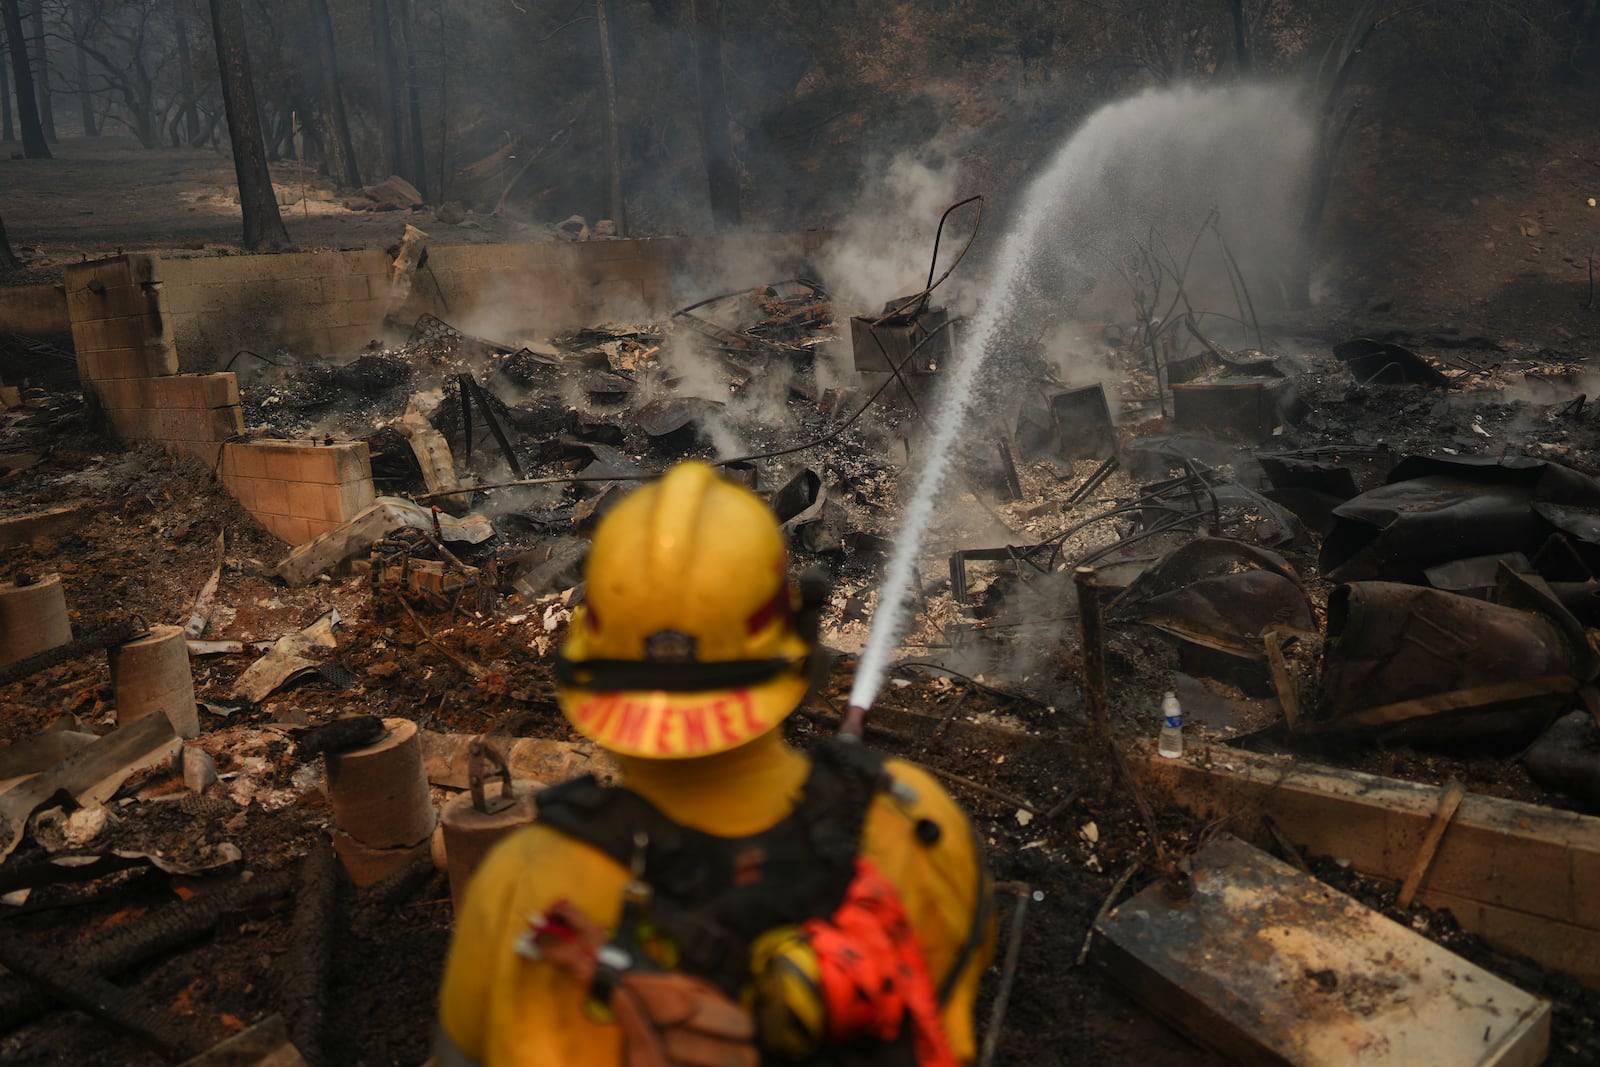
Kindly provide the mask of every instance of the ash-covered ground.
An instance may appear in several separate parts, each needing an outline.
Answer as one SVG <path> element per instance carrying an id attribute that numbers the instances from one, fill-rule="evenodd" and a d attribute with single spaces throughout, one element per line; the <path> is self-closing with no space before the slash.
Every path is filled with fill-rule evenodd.
<path id="1" fill-rule="evenodd" d="M 126 782 L 100 818 L 71 820 L 73 804 L 40 823 L 0 868 L 6 935 L 85 959 L 129 925 L 249 886 L 284 885 L 222 915 L 158 957 L 114 972 L 115 982 L 181 1023 L 201 1048 L 293 1004 L 303 994 L 283 972 L 305 858 L 332 825 L 317 756 L 300 751 L 305 730 L 348 715 L 401 715 L 432 731 L 576 740 L 553 703 L 548 653 L 562 638 L 591 524 L 628 484 L 688 455 L 717 460 L 773 498 L 790 534 L 795 572 L 818 567 L 831 583 L 821 631 L 831 673 L 786 728 L 799 745 L 835 729 L 880 600 L 884 556 L 894 549 L 902 500 L 928 437 L 933 381 L 858 375 L 824 290 L 786 282 L 736 296 L 702 315 L 720 334 L 683 321 L 600 325 L 567 337 L 484 340 L 429 322 L 392 348 L 313 364 L 284 358 L 246 373 L 245 402 L 252 434 L 368 440 L 380 491 L 492 521 L 493 539 L 450 546 L 472 595 L 442 596 L 372 579 L 386 549 L 356 555 L 294 589 L 266 575 L 287 553 L 193 461 L 125 447 L 100 435 L 71 391 L 37 392 L 6 413 L 0 494 L 7 516 L 73 506 L 80 517 L 63 531 L 7 551 L 6 577 L 60 573 L 80 638 L 137 615 L 146 622 L 185 622 L 224 545 L 219 582 L 203 640 L 246 642 L 241 651 L 193 658 L 202 736 L 221 780 L 197 794 L 163 771 Z M 1444 385 L 1363 383 L 1332 347 L 1379 324 L 1326 319 L 1280 324 L 1264 349 L 1223 353 L 1243 361 L 1270 361 L 1297 398 L 1292 417 L 1256 444 L 1177 428 L 1136 323 L 1082 327 L 1071 362 L 1117 383 L 1114 468 L 1048 440 L 1020 446 L 1014 409 L 983 408 L 965 430 L 933 525 L 916 558 L 915 615 L 873 709 L 868 742 L 933 767 L 978 823 L 997 879 L 1045 894 L 1030 907 L 998 1062 L 1219 1062 L 1149 1016 L 1078 958 L 1094 916 L 1130 866 L 1124 896 L 1157 875 L 1152 829 L 1170 857 L 1190 854 L 1219 830 L 1162 807 L 1148 823 L 1087 725 L 1073 567 L 1092 561 L 1112 594 L 1134 574 L 1203 536 L 1266 550 L 1300 581 L 1311 617 L 1288 660 L 1314 716 L 1329 582 L 1318 570 L 1319 534 L 1266 495 L 1262 453 L 1345 456 L 1360 488 L 1370 488 L 1404 454 L 1542 457 L 1587 475 L 1599 469 L 1600 422 L 1583 402 L 1580 364 L 1515 340 L 1388 332 L 1446 380 Z M 320 1053 L 326 1063 L 420 1063 L 425 1057 L 451 911 L 442 877 L 420 868 L 407 883 L 341 893 Z M 1150 743 L 1163 691 L 1182 694 L 1191 752 L 1238 738 L 1281 746 L 1281 708 L 1252 672 L 1209 667 L 1166 627 L 1112 611 L 1107 624 L 1112 730 L 1124 747 Z M 1495 953 L 1420 906 L 1397 912 L 1391 886 L 1360 881 L 1332 864 L 1317 868 L 1338 886 L 1558 1004 L 1551 1063 L 1586 1063 L 1600 1054 L 1595 996 L 1569 980 Z M 1539 786 L 1510 749 L 1451 755 L 1379 740 L 1318 754 L 1351 767 L 1589 811 L 1593 804 Z M 6 1062 L 156 1063 L 148 1044 L 68 1010 L 27 1009 L 26 981 L 0 979 Z M 82 731 L 105 732 L 116 721 L 103 653 L 56 665 L 0 688 L 0 740 L 20 743 L 69 715 Z M 241 707 L 231 690 L 264 642 L 305 627 L 333 608 L 341 620 L 326 656 L 349 674 L 306 678 Z M 446 439 L 463 482 L 511 486 L 430 498 L 401 426 L 409 410 Z M 132 857 L 126 869 L 73 879 L 62 857 Z M 965 562 L 959 596 L 950 557 L 972 549 L 1005 550 Z M 1042 394 L 1066 388 L 1051 370 L 1017 388 Z M 998 954 L 981 1019 L 1001 977 Z M 1197 340 L 1167 354 L 1195 356 Z"/>

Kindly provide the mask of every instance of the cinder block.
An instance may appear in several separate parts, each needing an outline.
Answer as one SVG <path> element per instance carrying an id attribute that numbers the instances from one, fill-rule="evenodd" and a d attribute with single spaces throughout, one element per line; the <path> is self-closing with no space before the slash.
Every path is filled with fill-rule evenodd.
<path id="1" fill-rule="evenodd" d="M 144 355 L 148 372 L 152 376 L 170 375 L 179 373 L 180 365 L 176 345 L 170 339 L 159 342 L 153 342 L 145 348 Z"/>
<path id="2" fill-rule="evenodd" d="M 149 380 L 149 390 L 153 404 L 163 408 L 201 409 L 209 407 L 204 389 L 199 379 L 191 375 L 172 375 Z"/>
<path id="3" fill-rule="evenodd" d="M 145 361 L 142 354 L 129 350 L 81 351 L 78 356 L 80 378 L 86 381 L 99 381 L 140 377 L 145 377 Z"/>
<path id="4" fill-rule="evenodd" d="M 326 446 L 313 446 L 299 448 L 299 453 L 295 458 L 293 478 L 299 482 L 317 484 L 333 484 L 338 481 L 336 459 L 340 451 L 347 447 L 342 445 Z"/>
<path id="5" fill-rule="evenodd" d="M 296 479 L 297 472 L 295 455 L 302 446 L 285 442 L 271 442 L 258 441 L 250 443 L 249 447 L 258 468 L 251 476 L 277 479 L 287 481 Z M 241 465 L 246 461 L 241 456 Z"/>
<path id="6" fill-rule="evenodd" d="M 148 346 L 160 344 L 160 326 L 150 315 L 136 314 L 114 318 L 73 321 L 74 342 L 88 351 L 99 351 L 111 349 L 131 349 L 144 351 Z"/>
<path id="7" fill-rule="evenodd" d="M 63 276 L 69 296 L 73 292 L 88 289 L 92 283 L 108 288 L 133 285 L 136 279 L 128 256 L 119 256 L 83 263 L 66 265 L 63 269 Z"/>
<path id="8" fill-rule="evenodd" d="M 307 310 L 301 324 L 320 331 L 336 331 L 342 328 L 359 328 L 366 332 L 355 347 L 359 348 L 372 338 L 383 334 L 383 321 L 387 308 L 386 299 L 380 298 L 365 297 L 358 299 L 325 302 Z"/>
<path id="9" fill-rule="evenodd" d="M 1600 856 L 1592 852 L 1573 850 L 1570 855 L 1571 866 L 1570 885 L 1588 887 L 1600 885 Z M 1594 892 L 1573 893 L 1570 905 L 1572 912 L 1571 917 L 1574 923 L 1592 930 L 1600 930 L 1600 903 Z"/>
<path id="10" fill-rule="evenodd" d="M 349 521 L 375 501 L 375 486 L 370 478 L 359 481 L 348 482 L 335 486 L 321 486 L 325 502 L 324 517 L 338 523 Z"/>
<path id="11" fill-rule="evenodd" d="M 89 321 L 141 316 L 159 312 L 159 289 L 145 286 L 125 285 L 96 290 L 87 288 L 69 292 L 67 298 L 69 317 L 74 321 Z"/>
<path id="12" fill-rule="evenodd" d="M 230 371 L 197 376 L 202 384 L 204 405 L 215 408 L 239 405 L 242 400 L 238 386 L 237 375 Z"/>
<path id="13" fill-rule="evenodd" d="M 138 409 L 143 407 L 140 383 L 146 379 L 133 377 L 119 377 L 104 379 L 96 379 L 92 381 L 93 388 L 103 406 L 109 409 L 126 410 Z"/>
<path id="14" fill-rule="evenodd" d="M 290 515 L 288 487 L 290 483 L 280 478 L 265 478 L 259 480 L 256 487 L 256 502 L 255 507 L 257 511 L 282 516 Z"/>
<path id="15" fill-rule="evenodd" d="M 227 472 L 226 467 L 229 455 L 234 446 L 223 444 L 223 466 L 222 483 L 225 489 L 247 510 L 254 510 L 256 503 L 256 479 L 243 477 Z"/>
<path id="16" fill-rule="evenodd" d="M 205 413 L 198 418 L 196 439 L 217 443 L 221 443 L 243 435 L 245 431 L 242 408 L 236 404 L 231 406 L 206 409 L 199 409 Z"/>
<path id="17" fill-rule="evenodd" d="M 293 516 L 274 516 L 273 532 L 284 541 L 292 545 L 298 545 L 306 543 L 313 539 L 320 530 L 320 524 L 315 524 L 319 527 L 315 533 L 313 521 L 303 517 Z"/>
<path id="18" fill-rule="evenodd" d="M 371 482 L 372 478 L 370 451 L 366 443 L 357 441 L 334 446 L 331 450 L 335 452 L 333 482 L 338 483 L 361 482 Z"/>
<path id="19" fill-rule="evenodd" d="M 333 516 L 326 513 L 323 491 L 327 487 L 309 482 L 296 482 L 288 484 L 288 513 L 293 516 L 321 521 L 330 520 Z"/>
<path id="20" fill-rule="evenodd" d="M 374 297 L 367 275 L 358 275 L 340 274 L 326 279 L 323 288 L 324 300 L 329 303 L 368 302 Z"/>
<path id="21" fill-rule="evenodd" d="M 226 449 L 232 459 L 234 473 L 243 478 L 257 479 L 265 475 L 266 460 L 262 449 L 254 443 L 239 442 L 227 445 Z"/>
<path id="22" fill-rule="evenodd" d="M 165 410 L 156 407 L 144 413 L 151 428 L 149 436 L 156 440 L 167 441 L 175 441 L 194 437 L 188 417 L 188 409 Z"/>
<path id="23" fill-rule="evenodd" d="M 382 338 L 385 332 L 381 324 L 381 310 L 380 321 L 375 324 L 372 323 L 334 326 L 319 332 L 327 340 L 319 347 L 325 352 L 331 354 L 342 354 L 358 352 L 372 340 Z"/>
<path id="24" fill-rule="evenodd" d="M 128 318 L 119 320 L 103 320 L 92 322 L 74 322 L 72 328 L 75 348 L 80 355 L 101 352 L 121 352 L 137 359 L 138 376 L 158 376 L 178 373 L 178 363 L 175 345 L 152 334 L 145 319 Z"/>
<path id="25" fill-rule="evenodd" d="M 193 457 L 215 471 L 219 459 L 220 443 L 207 441 L 181 441 L 172 443 L 172 447 Z"/>
<path id="26" fill-rule="evenodd" d="M 157 440 L 160 436 L 160 428 L 153 418 L 153 413 L 143 409 L 127 409 L 107 408 L 107 416 L 116 435 L 125 440 Z"/>
<path id="27" fill-rule="evenodd" d="M 627 240 L 601 240 L 580 243 L 581 255 L 586 264 L 609 267 L 616 264 L 633 261 L 639 257 L 635 242 Z"/>

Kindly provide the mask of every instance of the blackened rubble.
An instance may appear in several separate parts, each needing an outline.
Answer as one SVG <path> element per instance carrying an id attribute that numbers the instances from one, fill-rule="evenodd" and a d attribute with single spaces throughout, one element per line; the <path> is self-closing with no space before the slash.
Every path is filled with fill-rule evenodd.
<path id="1" fill-rule="evenodd" d="M 1164 803 L 1150 824 L 1083 721 L 1074 569 L 1094 566 L 1104 602 L 1113 735 L 1133 751 L 1153 737 L 1159 695 L 1174 689 L 1188 711 L 1189 760 L 1227 762 L 1223 741 L 1431 783 L 1456 778 L 1476 792 L 1592 812 L 1600 765 L 1580 708 L 1595 671 L 1585 643 L 1596 591 L 1594 415 L 1539 354 L 1413 345 L 1443 379 L 1388 384 L 1359 374 L 1327 344 L 1234 352 L 1193 333 L 1155 373 L 1146 345 L 1093 346 L 1096 373 L 1121 391 L 1041 378 L 1014 411 L 989 411 L 968 438 L 919 570 L 919 618 L 868 726 L 868 742 L 931 764 L 974 813 L 1000 879 L 1037 888 L 1001 1048 L 1020 1047 L 1060 997 L 1032 977 L 1077 954 L 1097 912 L 1203 845 L 1215 829 Z M 212 757 L 217 782 L 166 763 L 137 770 L 101 802 L 81 796 L 37 813 L 0 875 L 15 933 L 36 942 L 143 930 L 141 916 L 183 916 L 183 941 L 91 963 L 163 1011 L 197 1015 L 209 1040 L 287 1010 L 299 992 L 282 987 L 272 962 L 304 949 L 286 893 L 317 914 L 329 905 L 309 856 L 335 823 L 311 729 L 355 715 L 415 721 L 427 753 L 465 748 L 470 737 L 537 745 L 552 776 L 593 765 L 555 710 L 548 661 L 577 597 L 585 532 L 630 484 L 687 455 L 711 457 L 773 500 L 790 535 L 797 568 L 821 567 L 831 580 L 821 623 L 830 677 L 790 728 L 800 741 L 835 729 L 872 615 L 907 467 L 916 462 L 936 364 L 901 383 L 848 346 L 819 284 L 799 279 L 721 297 L 659 323 L 601 324 L 561 337 L 490 342 L 429 317 L 402 346 L 308 368 L 282 359 L 247 388 L 250 434 L 366 439 L 389 517 L 325 555 L 296 554 L 264 533 L 192 462 L 118 451 L 88 432 L 72 395 L 47 392 L 1 414 L 16 453 L 41 457 L 3 475 L 8 514 L 83 505 L 80 522 L 16 541 L 7 576 L 64 571 L 79 622 L 137 611 L 148 622 L 186 618 L 216 562 L 215 534 L 228 533 L 206 639 L 238 646 L 192 660 L 202 732 L 189 746 Z M 363 890 L 341 885 L 337 907 L 359 918 L 336 933 L 330 960 L 303 964 L 343 1026 L 316 1035 L 329 1062 L 423 1059 L 450 912 L 449 891 L 421 852 Z M 107 667 L 94 655 L 51 664 L 0 689 L 6 739 L 17 744 L 56 731 L 105 736 L 116 722 Z M 1534 973 L 1556 1010 L 1556 1060 L 1595 1053 L 1595 994 L 1478 943 L 1420 904 L 1395 910 L 1391 888 L 1330 878 L 1516 980 Z M 1542 655 L 1525 677 L 1401 674 L 1386 651 L 1454 650 L 1488 616 Z M 134 1038 L 36 1008 L 14 1016 L 0 1049 L 115 1050 L 118 1063 L 158 1062 Z M 242 702 L 238 682 L 273 643 L 310 626 L 334 608 L 333 647 L 296 646 L 314 667 Z M 1433 478 L 1449 481 L 1449 506 L 1500 509 L 1459 542 L 1404 531 L 1447 502 Z M 1252 393 L 1248 419 L 1182 418 L 1178 384 Z M 1378 582 L 1452 610 L 1398 616 L 1398 638 L 1363 624 Z M 1061 978 L 1080 1007 L 1140 1017 L 1093 969 Z M 1152 1025 L 1139 1039 L 1173 1057 L 1208 1062 L 1180 1037 Z M 465 771 L 427 763 L 436 805 L 465 788 Z M 1341 587 L 1328 572 L 1369 556 L 1383 564 Z M 1090 1031 L 1071 1052 L 1091 1057 L 1111 1040 Z M 363 977 L 381 966 L 403 976 L 379 991 Z M 39 999 L 13 975 L 0 995 Z M 1419 550 L 1371 553 L 1384 536 Z M 1527 693 L 1481 692 L 1496 683 L 1537 686 Z M 433 447 L 430 485 L 416 450 Z"/>

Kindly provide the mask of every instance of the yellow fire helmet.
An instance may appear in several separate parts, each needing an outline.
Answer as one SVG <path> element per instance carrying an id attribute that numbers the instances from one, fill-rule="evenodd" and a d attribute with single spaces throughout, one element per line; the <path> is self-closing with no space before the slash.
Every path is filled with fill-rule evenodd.
<path id="1" fill-rule="evenodd" d="M 709 755 L 739 746 L 773 729 L 797 706 L 807 689 L 809 644 L 795 628 L 797 599 L 788 579 L 786 546 L 775 516 L 756 494 L 725 479 L 703 461 L 685 461 L 617 503 L 596 529 L 586 567 L 586 599 L 572 614 L 568 637 L 556 661 L 557 697 L 563 712 L 579 732 L 615 753 L 647 758 L 678 759 Z"/>

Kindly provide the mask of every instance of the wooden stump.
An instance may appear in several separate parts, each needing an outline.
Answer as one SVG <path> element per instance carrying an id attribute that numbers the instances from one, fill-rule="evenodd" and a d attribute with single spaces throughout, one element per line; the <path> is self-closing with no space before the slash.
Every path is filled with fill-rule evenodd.
<path id="1" fill-rule="evenodd" d="M 0 666 L 4 666 L 44 651 L 69 643 L 72 637 L 64 590 L 59 574 L 52 574 L 30 585 L 0 584 Z"/>
<path id="2" fill-rule="evenodd" d="M 179 737 L 192 738 L 198 734 L 199 727 L 191 668 L 185 636 L 181 627 L 153 626 L 149 634 L 110 650 L 109 659 L 118 723 L 124 726 L 157 711 L 165 712 Z"/>
<path id="3" fill-rule="evenodd" d="M 337 828 L 370 849 L 407 849 L 425 841 L 434 829 L 436 818 L 424 769 L 416 724 L 403 718 L 385 718 L 386 735 L 372 746 L 327 756 L 327 780 Z"/>
<path id="4" fill-rule="evenodd" d="M 536 814 L 534 795 L 545 786 L 537 781 L 519 780 L 513 782 L 513 805 L 492 814 L 481 813 L 473 805 L 471 792 L 460 793 L 444 804 L 441 813 L 442 837 L 453 905 L 459 911 L 469 879 L 495 844 L 510 833 L 533 822 Z M 498 786 L 490 790 L 492 795 L 498 795 Z"/>

